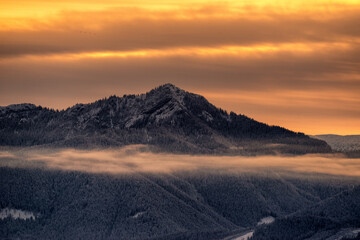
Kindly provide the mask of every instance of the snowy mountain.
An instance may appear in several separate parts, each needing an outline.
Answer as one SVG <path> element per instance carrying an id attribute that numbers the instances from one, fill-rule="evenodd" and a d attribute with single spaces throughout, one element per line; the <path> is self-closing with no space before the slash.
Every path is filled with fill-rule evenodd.
<path id="1" fill-rule="evenodd" d="M 229 114 L 225 111 L 215 107 L 202 96 L 187 92 L 171 84 L 165 84 L 144 94 L 138 95 L 125 95 L 121 97 L 113 96 L 88 104 L 79 104 L 62 111 L 58 111 L 31 104 L 19 104 L 0 108 L 0 145 L 21 146 L 44 145 L 67 147 L 97 147 L 120 146 L 130 144 L 146 144 L 159 151 L 202 153 L 265 154 L 284 153 L 330 152 L 331 148 L 323 141 L 311 138 L 301 133 L 296 133 L 280 127 L 267 125 L 256 121 L 243 115 L 238 115 L 232 112 Z"/>

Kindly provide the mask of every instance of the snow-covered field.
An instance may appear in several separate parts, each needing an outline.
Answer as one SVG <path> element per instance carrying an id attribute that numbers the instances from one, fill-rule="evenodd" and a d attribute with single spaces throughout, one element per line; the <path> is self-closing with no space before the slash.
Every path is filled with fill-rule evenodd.
<path id="1" fill-rule="evenodd" d="M 34 213 L 17 209 L 7 208 L 5 208 L 0 211 L 0 219 L 2 220 L 6 218 L 10 217 L 14 219 L 19 219 L 26 220 L 28 219 L 35 220 L 35 218 L 36 218 Z"/>

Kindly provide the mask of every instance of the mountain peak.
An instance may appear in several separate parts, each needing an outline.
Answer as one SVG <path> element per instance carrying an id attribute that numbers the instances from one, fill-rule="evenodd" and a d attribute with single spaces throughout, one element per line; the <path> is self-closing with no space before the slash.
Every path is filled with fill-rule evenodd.
<path id="1" fill-rule="evenodd" d="M 166 83 L 162 85 L 160 85 L 160 87 L 171 88 L 178 88 L 178 87 L 171 83 Z"/>
<path id="2" fill-rule="evenodd" d="M 175 91 L 178 90 L 182 90 L 173 84 L 171 83 L 165 83 L 167 84 L 160 85 L 159 88 L 165 88 L 170 89 Z"/>
<path id="3" fill-rule="evenodd" d="M 29 104 L 8 106 L 9 110 L 0 110 L 0 145 L 24 145 L 56 144 L 60 146 L 86 146 L 90 145 L 99 146 L 120 146 L 130 144 L 147 144 L 156 146 L 163 150 L 177 152 L 219 153 L 223 152 L 238 153 L 272 153 L 277 151 L 294 153 L 327 152 L 331 150 L 325 142 L 319 140 L 311 139 L 307 136 L 295 133 L 284 128 L 268 126 L 242 115 L 230 115 L 210 103 L 202 96 L 183 90 L 172 84 L 168 83 L 156 88 L 147 93 L 139 95 L 125 95 L 121 98 L 113 96 L 88 104 L 79 104 L 62 111 L 54 111 Z"/>
<path id="4" fill-rule="evenodd" d="M 168 93 L 173 95 L 184 94 L 185 92 L 185 91 L 174 85 L 170 83 L 166 83 L 168 84 L 161 85 L 158 87 L 154 89 L 153 90 L 153 91 L 157 91 L 165 93 Z"/>
<path id="5" fill-rule="evenodd" d="M 186 94 L 190 94 L 189 93 L 185 91 L 170 83 L 168 83 L 163 85 L 162 85 L 150 91 L 150 95 L 154 95 L 160 99 L 168 99 L 170 98 L 174 100 L 181 105 L 184 105 L 184 98 Z"/>

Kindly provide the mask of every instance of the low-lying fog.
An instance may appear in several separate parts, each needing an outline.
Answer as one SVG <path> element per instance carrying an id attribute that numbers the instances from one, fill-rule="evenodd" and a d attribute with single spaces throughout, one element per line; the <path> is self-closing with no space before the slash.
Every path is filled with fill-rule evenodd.
<path id="1" fill-rule="evenodd" d="M 320 173 L 336 175 L 360 176 L 360 159 L 348 158 L 338 154 L 316 154 L 297 156 L 259 156 L 255 157 L 233 156 L 180 155 L 160 153 L 153 153 L 148 151 L 144 151 L 145 146 L 134 145 L 117 149 L 97 150 L 52 149 L 48 148 L 39 149 L 37 148 L 20 148 L 4 149 L 0 150 L 0 166 L 19 167 L 45 167 L 57 169 L 83 171 L 95 173 L 115 173 L 150 172 L 156 172 L 165 173 L 175 171 L 204 170 L 216 170 L 234 172 L 254 172 L 264 170 L 278 170 L 302 172 Z"/>

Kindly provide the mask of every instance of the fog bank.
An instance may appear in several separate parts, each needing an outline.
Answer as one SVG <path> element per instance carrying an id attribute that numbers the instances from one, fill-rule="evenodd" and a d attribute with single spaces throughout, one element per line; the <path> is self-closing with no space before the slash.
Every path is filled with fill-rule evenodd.
<path id="1" fill-rule="evenodd" d="M 159 173 L 166 173 L 179 171 L 212 170 L 228 172 L 252 172 L 272 170 L 315 173 L 352 176 L 360 176 L 360 158 L 350 159 L 342 155 L 326 154 L 313 154 L 298 156 L 259 156 L 255 157 L 235 156 L 181 155 L 159 153 L 154 153 L 146 151 L 146 146 L 134 145 L 117 149 L 95 150 L 55 149 L 46 148 L 42 149 L 32 148 L 22 148 L 4 149 L 0 150 L 0 166 L 15 167 L 36 167 L 56 169 L 82 171 L 93 173 L 109 173 L 113 174 L 142 172 Z"/>

